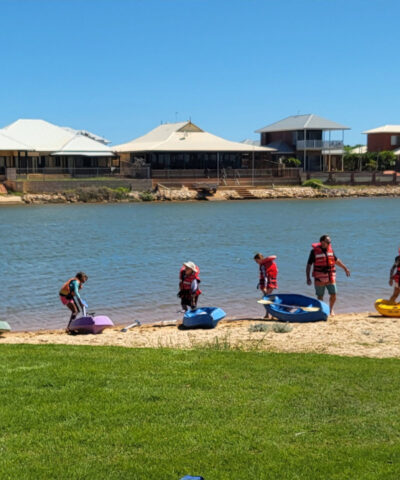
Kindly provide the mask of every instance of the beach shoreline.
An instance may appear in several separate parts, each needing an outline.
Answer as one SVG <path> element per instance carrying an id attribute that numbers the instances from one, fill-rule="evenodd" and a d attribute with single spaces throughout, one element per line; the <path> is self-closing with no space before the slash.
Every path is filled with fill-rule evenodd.
<path id="1" fill-rule="evenodd" d="M 245 200 L 304 199 L 358 198 L 385 197 L 400 197 L 400 185 L 354 186 L 344 186 L 315 188 L 298 186 L 262 187 L 246 187 L 248 197 L 244 197 L 242 192 L 233 187 L 229 188 L 225 187 L 218 190 L 214 193 L 201 192 L 186 187 L 178 188 L 165 188 L 159 187 L 156 191 L 150 192 L 132 191 L 126 193 L 119 198 L 107 198 L 101 190 L 97 193 L 90 190 L 90 195 L 70 192 L 50 193 L 33 193 L 0 195 L 0 205 L 21 205 L 54 204 L 97 203 L 133 203 L 138 202 L 142 203 L 165 202 L 210 201 Z"/>
<path id="2" fill-rule="evenodd" d="M 250 332 L 249 327 L 256 324 L 273 325 L 274 321 L 266 321 L 259 318 L 227 319 L 221 321 L 215 329 L 182 330 L 170 321 L 147 324 L 132 328 L 125 333 L 121 331 L 122 325 L 111 328 L 98 335 L 69 335 L 62 330 L 16 331 L 0 335 L 0 344 L 56 344 L 71 345 L 112 346 L 132 348 L 162 348 L 185 349 L 210 348 L 223 350 L 238 349 L 253 351 L 292 353 L 314 353 L 375 358 L 400 358 L 400 319 L 384 317 L 374 312 L 340 314 L 329 318 L 327 322 L 304 323 L 291 323 L 292 330 L 286 333 L 275 333 L 272 328 L 266 332 Z"/>

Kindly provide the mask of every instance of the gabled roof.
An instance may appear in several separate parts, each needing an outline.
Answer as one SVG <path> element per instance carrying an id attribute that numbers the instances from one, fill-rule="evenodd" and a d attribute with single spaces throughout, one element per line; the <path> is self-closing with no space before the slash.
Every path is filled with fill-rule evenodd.
<path id="1" fill-rule="evenodd" d="M 306 115 L 300 115 L 290 116 L 277 122 L 257 130 L 256 133 L 261 133 L 283 131 L 308 130 L 310 129 L 323 130 L 347 130 L 350 128 L 313 114 L 308 114 Z"/>
<path id="2" fill-rule="evenodd" d="M 267 152 L 273 150 L 268 148 L 251 145 L 247 145 L 242 143 L 229 141 L 202 130 L 198 127 L 190 122 L 178 122 L 180 123 L 163 124 L 155 128 L 145 135 L 129 142 L 112 147 L 115 152 L 163 152 L 194 151 L 217 152 L 240 151 L 245 152 L 257 151 L 262 152 Z"/>
<path id="3" fill-rule="evenodd" d="M 387 133 L 400 134 L 400 125 L 384 125 L 379 127 L 362 132 L 362 133 L 366 134 L 383 133 Z"/>
<path id="4" fill-rule="evenodd" d="M 111 149 L 103 143 L 93 138 L 93 134 L 88 135 L 89 132 L 83 132 L 65 127 L 61 127 L 40 119 L 20 119 L 16 121 L 0 130 L 0 134 L 12 140 L 16 146 L 13 150 L 24 150 L 42 152 L 57 153 L 65 155 L 73 154 L 77 155 L 84 152 L 93 152 L 104 153 L 107 155 L 111 154 Z M 2 146 L 4 142 L 0 142 L 0 150 L 6 150 Z"/>

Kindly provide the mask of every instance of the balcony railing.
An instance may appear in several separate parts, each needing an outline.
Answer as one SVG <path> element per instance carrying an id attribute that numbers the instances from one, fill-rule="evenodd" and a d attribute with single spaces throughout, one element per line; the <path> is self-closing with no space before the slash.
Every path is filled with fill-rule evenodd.
<path id="1" fill-rule="evenodd" d="M 300 140 L 296 142 L 296 146 L 297 150 L 302 150 L 306 149 L 315 150 L 320 150 L 325 149 L 323 150 L 336 149 L 343 148 L 343 141 L 334 140 L 330 141 L 322 140 Z"/>

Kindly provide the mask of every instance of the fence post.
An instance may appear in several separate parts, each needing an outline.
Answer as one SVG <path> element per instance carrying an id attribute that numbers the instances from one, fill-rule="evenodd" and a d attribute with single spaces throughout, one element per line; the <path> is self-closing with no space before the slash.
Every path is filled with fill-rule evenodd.
<path id="1" fill-rule="evenodd" d="M 397 172 L 394 172 L 393 175 L 393 184 L 396 185 L 397 183 Z"/>
<path id="2" fill-rule="evenodd" d="M 371 179 L 371 183 L 374 185 L 376 185 L 376 172 L 373 172 L 372 175 Z"/>
<path id="3" fill-rule="evenodd" d="M 350 184 L 353 185 L 355 184 L 355 176 L 354 172 L 351 172 L 350 177 Z"/>

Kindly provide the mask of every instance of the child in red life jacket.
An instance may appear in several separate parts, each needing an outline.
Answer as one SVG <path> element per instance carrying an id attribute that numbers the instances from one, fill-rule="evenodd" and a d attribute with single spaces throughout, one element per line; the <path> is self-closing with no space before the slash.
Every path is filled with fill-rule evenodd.
<path id="1" fill-rule="evenodd" d="M 177 296 L 181 298 L 181 303 L 183 311 L 187 311 L 188 307 L 195 309 L 197 305 L 198 298 L 201 293 L 199 286 L 200 280 L 199 275 L 200 269 L 193 262 L 189 261 L 184 263 L 180 270 L 179 275 L 179 291 Z"/>
<path id="2" fill-rule="evenodd" d="M 397 298 L 400 293 L 400 255 L 398 255 L 395 259 L 394 263 L 390 271 L 390 274 L 389 285 L 392 286 L 394 282 L 394 290 L 392 295 L 389 301 L 395 303 Z M 400 254 L 400 250 L 399 248 L 399 252 Z"/>
<path id="3" fill-rule="evenodd" d="M 275 263 L 276 256 L 275 255 L 264 258 L 264 257 L 261 253 L 257 253 L 254 257 L 255 262 L 259 265 L 259 270 L 260 274 L 259 278 L 259 282 L 257 286 L 263 293 L 264 295 L 268 295 L 272 294 L 273 290 L 277 289 L 278 287 L 277 279 L 278 271 L 277 265 Z M 270 315 L 266 312 L 265 319 L 269 319 Z"/>
<path id="4" fill-rule="evenodd" d="M 265 258 L 261 253 L 257 253 L 254 257 L 255 262 L 259 265 L 259 270 L 260 274 L 259 281 L 257 287 L 266 295 L 272 294 L 273 290 L 278 288 L 277 277 L 278 273 L 278 269 L 274 259 L 278 258 L 274 255 Z"/>

